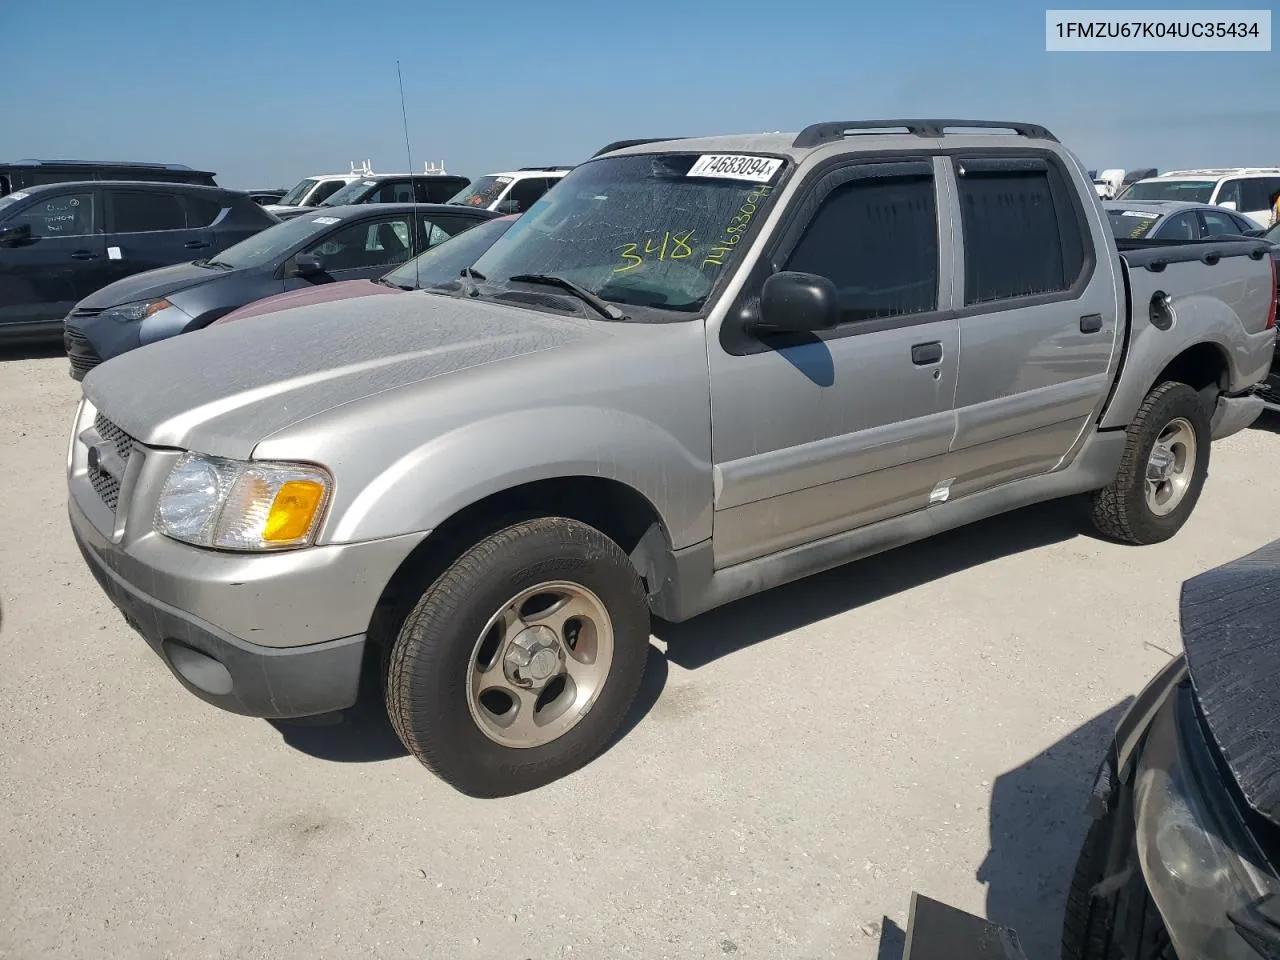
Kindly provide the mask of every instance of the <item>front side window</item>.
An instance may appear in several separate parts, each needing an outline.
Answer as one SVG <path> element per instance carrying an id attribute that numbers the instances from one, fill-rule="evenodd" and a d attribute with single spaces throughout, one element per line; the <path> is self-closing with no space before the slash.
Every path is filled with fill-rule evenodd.
<path id="1" fill-rule="evenodd" d="M 667 153 L 602 158 L 582 164 L 541 197 L 473 266 L 492 283 L 505 283 L 520 275 L 551 275 L 570 280 L 608 302 L 694 313 L 704 305 L 718 276 L 735 258 L 739 244 L 768 212 L 785 167 L 783 159 L 741 154 L 698 154 Z"/>
<path id="2" fill-rule="evenodd" d="M 1123 195 L 1121 199 L 1139 201 L 1166 200 L 1179 200 L 1200 203 L 1210 203 L 1217 181 L 1200 179 L 1161 179 L 1135 183 Z"/>
<path id="3" fill-rule="evenodd" d="M 291 250 L 311 238 L 323 236 L 331 231 L 336 223 L 340 222 L 337 218 L 310 214 L 292 218 L 281 223 L 275 224 L 217 254 L 216 263 L 236 269 L 246 269 L 263 267 L 280 260 Z"/>
<path id="4" fill-rule="evenodd" d="M 172 194 L 148 191 L 111 190 L 110 195 L 112 220 L 111 233 L 137 233 L 181 230 L 186 229 L 186 214 L 180 199 Z"/>
<path id="5" fill-rule="evenodd" d="M 931 176 L 858 179 L 835 189 L 824 201 L 785 264 L 785 270 L 818 274 L 831 280 L 837 289 L 842 321 L 847 322 L 925 312 L 936 309 L 938 281 L 938 240 L 934 183 Z"/>
<path id="6" fill-rule="evenodd" d="M 329 273 L 404 263 L 410 255 L 410 226 L 406 216 L 372 222 L 362 221 L 331 234 L 321 242 L 310 247 L 305 252 L 318 255 L 322 258 L 325 271 Z"/>
<path id="7" fill-rule="evenodd" d="M 1178 240 L 1191 241 L 1199 238 L 1199 231 L 1195 213 L 1184 213 L 1169 217 L 1159 233 L 1159 240 Z"/>
<path id="8" fill-rule="evenodd" d="M 975 163 L 962 167 L 958 182 L 964 243 L 965 303 L 970 305 L 1020 297 L 1052 294 L 1068 290 L 1083 271 L 1086 254 L 1079 222 L 1060 173 L 1051 165 L 1021 169 L 1003 169 L 998 162 L 991 165 Z"/>
<path id="9" fill-rule="evenodd" d="M 1274 184 L 1270 178 L 1254 177 L 1241 180 L 1241 199 L 1236 208 L 1244 212 L 1253 212 L 1266 211 L 1270 209 L 1273 201 L 1271 195 L 1276 188 L 1280 188 L 1280 184 Z"/>
<path id="10" fill-rule="evenodd" d="M 7 225 L 29 224 L 32 238 L 51 239 L 61 237 L 92 235 L 96 229 L 95 195 L 91 192 L 60 195 L 39 199 L 3 222 Z"/>
<path id="11" fill-rule="evenodd" d="M 1243 180 L 1236 179 L 1224 181 L 1220 186 L 1212 202 L 1218 205 L 1230 203 L 1237 209 L 1244 210 L 1248 209 L 1244 204 Z"/>

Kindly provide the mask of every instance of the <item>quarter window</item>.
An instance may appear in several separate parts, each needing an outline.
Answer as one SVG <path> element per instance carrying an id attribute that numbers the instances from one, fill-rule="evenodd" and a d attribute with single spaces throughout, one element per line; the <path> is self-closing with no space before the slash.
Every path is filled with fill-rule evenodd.
<path id="1" fill-rule="evenodd" d="M 935 192 L 932 177 L 858 179 L 837 187 L 825 199 L 787 260 L 785 270 L 818 274 L 831 280 L 837 289 L 843 322 L 857 321 L 925 312 L 937 309 L 938 251 Z"/>
<path id="2" fill-rule="evenodd" d="M 965 305 L 1068 291 L 1084 270 L 1086 255 L 1079 222 L 1061 174 L 1052 165 L 1031 163 L 1022 168 L 1022 161 L 960 164 L 958 181 L 964 243 Z"/>

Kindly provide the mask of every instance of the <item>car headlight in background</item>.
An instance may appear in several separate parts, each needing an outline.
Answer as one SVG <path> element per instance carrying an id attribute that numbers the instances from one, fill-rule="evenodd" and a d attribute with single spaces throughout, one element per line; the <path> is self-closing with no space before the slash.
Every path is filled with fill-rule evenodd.
<path id="1" fill-rule="evenodd" d="M 120 322 L 134 322 L 144 320 L 157 313 L 174 305 L 165 298 L 153 300 L 132 302 L 108 308 L 100 316 Z"/>
<path id="2" fill-rule="evenodd" d="M 314 540 L 332 489 L 332 480 L 326 471 L 315 465 L 258 461 L 239 461 L 186 452 L 174 465 L 159 496 L 155 517 L 156 529 L 169 537 L 199 546 L 231 550 L 262 551 L 308 546 Z"/>
<path id="3" fill-rule="evenodd" d="M 1189 686 L 1180 686 L 1154 718 L 1137 763 L 1134 806 L 1138 857 L 1147 886 L 1163 919 L 1172 944 L 1179 957 L 1224 960 L 1259 960 L 1258 954 L 1240 936 L 1228 915 L 1280 891 L 1280 882 L 1265 868 L 1266 861 L 1239 815 L 1204 740 Z"/>

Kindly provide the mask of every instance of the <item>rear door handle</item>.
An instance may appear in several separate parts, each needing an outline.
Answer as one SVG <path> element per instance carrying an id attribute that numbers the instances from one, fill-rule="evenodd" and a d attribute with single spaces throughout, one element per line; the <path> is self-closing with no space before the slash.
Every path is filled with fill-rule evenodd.
<path id="1" fill-rule="evenodd" d="M 96 259 L 98 255 L 86 250 L 79 250 L 74 252 L 70 256 L 74 259 L 84 261 Z"/>
<path id="2" fill-rule="evenodd" d="M 187 249 L 200 249 L 208 247 L 210 245 L 207 241 L 193 240 L 185 243 L 184 246 Z"/>
<path id="3" fill-rule="evenodd" d="M 1079 322 L 1079 328 L 1082 333 L 1089 334 L 1101 331 L 1103 323 L 1101 315 L 1097 314 L 1082 316 Z"/>
<path id="4" fill-rule="evenodd" d="M 943 356 L 943 347 L 940 341 L 914 345 L 911 350 L 911 356 L 913 364 L 920 365 L 928 365 L 935 364 L 941 361 Z"/>

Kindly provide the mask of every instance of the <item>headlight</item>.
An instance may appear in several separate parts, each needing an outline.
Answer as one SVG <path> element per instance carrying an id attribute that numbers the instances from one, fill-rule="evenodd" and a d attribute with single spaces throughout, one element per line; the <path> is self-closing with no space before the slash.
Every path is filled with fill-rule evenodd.
<path id="1" fill-rule="evenodd" d="M 140 301 L 124 304 L 109 308 L 100 315 L 120 322 L 134 322 L 143 320 L 163 310 L 173 306 L 171 302 L 164 298 L 147 301 Z"/>
<path id="2" fill-rule="evenodd" d="M 260 551 L 306 546 L 312 542 L 322 520 L 332 488 L 332 478 L 321 467 L 305 464 L 230 460 L 186 452 L 174 465 L 159 496 L 155 517 L 156 529 L 169 537 L 200 546 L 233 550 Z"/>
<path id="3" fill-rule="evenodd" d="M 1227 915 L 1280 890 L 1280 882 L 1263 867 L 1266 862 L 1239 815 L 1205 743 L 1188 686 L 1180 687 L 1154 719 L 1137 765 L 1135 808 L 1138 856 L 1149 891 L 1164 920 L 1172 944 L 1179 957 L 1212 957 L 1219 960 L 1258 960 L 1258 956 L 1239 935 Z"/>

